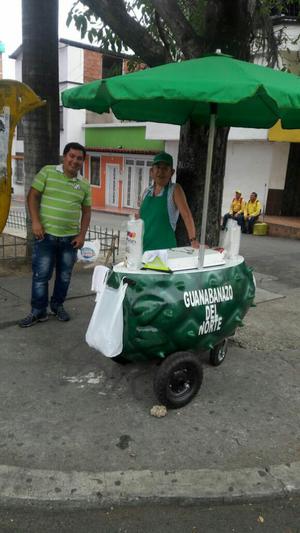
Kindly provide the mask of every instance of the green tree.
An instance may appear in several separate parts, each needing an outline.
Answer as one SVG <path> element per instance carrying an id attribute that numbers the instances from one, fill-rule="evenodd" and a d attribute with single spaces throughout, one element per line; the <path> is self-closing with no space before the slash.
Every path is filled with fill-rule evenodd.
<path id="1" fill-rule="evenodd" d="M 23 37 L 22 80 L 36 92 L 42 99 L 46 100 L 46 105 L 26 115 L 24 119 L 24 152 L 25 174 L 25 194 L 27 195 L 33 178 L 37 171 L 46 164 L 57 163 L 59 159 L 59 95 L 58 72 L 58 0 L 39 0 L 38 7 L 36 0 L 22 0 L 22 25 Z M 27 237 L 29 245 L 28 251 L 30 255 L 31 226 L 27 214 Z"/>
<path id="2" fill-rule="evenodd" d="M 280 10 L 286 2 L 266 0 L 173 0 L 81 0 L 82 8 L 77 2 L 70 13 L 69 20 L 73 19 L 82 36 L 87 34 L 91 41 L 97 40 L 102 47 L 118 52 L 122 47 L 131 49 L 139 60 L 143 61 L 150 67 L 180 59 L 189 59 L 213 52 L 218 49 L 239 59 L 250 61 L 253 47 L 261 47 L 269 64 L 275 66 L 277 59 L 277 43 L 273 32 L 270 16 L 275 8 Z M 200 127 L 190 122 L 183 126 L 181 130 L 178 159 L 177 180 L 183 186 L 199 232 L 202 212 L 208 132 L 207 127 Z M 228 128 L 220 128 L 216 131 L 206 241 L 213 246 L 218 243 L 224 177 Z M 177 236 L 180 243 L 184 245 L 185 237 L 183 225 L 178 225 Z"/>

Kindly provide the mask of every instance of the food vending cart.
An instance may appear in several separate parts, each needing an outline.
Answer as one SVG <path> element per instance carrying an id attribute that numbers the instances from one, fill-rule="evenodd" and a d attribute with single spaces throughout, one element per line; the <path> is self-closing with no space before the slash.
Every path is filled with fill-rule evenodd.
<path id="1" fill-rule="evenodd" d="M 198 251 L 189 247 L 168 249 L 167 271 L 153 270 L 149 268 L 134 269 L 128 268 L 124 262 L 114 265 L 108 276 L 107 283 L 113 297 L 113 289 L 117 292 L 122 284 L 127 284 L 123 304 L 123 335 L 122 350 L 113 360 L 120 363 L 154 360 L 159 364 L 154 379 L 154 391 L 160 403 L 169 407 L 180 407 L 188 403 L 198 391 L 202 383 L 203 373 L 200 353 L 209 351 L 210 364 L 217 366 L 222 363 L 226 355 L 228 338 L 234 334 L 237 327 L 242 326 L 242 320 L 253 302 L 255 294 L 255 282 L 251 268 L 246 265 L 243 257 L 239 255 L 226 259 L 223 250 L 205 249 L 204 263 L 203 267 L 198 267 Z"/>

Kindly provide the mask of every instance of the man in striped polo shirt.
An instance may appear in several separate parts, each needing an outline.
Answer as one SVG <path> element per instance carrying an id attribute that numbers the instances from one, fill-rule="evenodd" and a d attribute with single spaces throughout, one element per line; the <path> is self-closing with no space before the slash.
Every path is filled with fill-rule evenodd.
<path id="1" fill-rule="evenodd" d="M 42 168 L 34 178 L 27 198 L 32 224 L 32 229 L 35 239 L 32 257 L 32 282 L 31 311 L 29 315 L 19 322 L 20 327 L 28 327 L 48 319 L 47 309 L 48 305 L 48 284 L 52 276 L 54 268 L 56 272 L 53 293 L 49 303 L 51 311 L 60 321 L 68 321 L 70 318 L 63 306 L 71 279 L 72 270 L 77 258 L 77 250 L 83 246 L 86 232 L 89 226 L 91 213 L 91 196 L 89 183 L 83 179 L 80 173 L 86 154 L 84 147 L 78 143 L 72 142 L 66 145 L 63 152 L 63 164 L 58 166 L 48 165 Z"/>

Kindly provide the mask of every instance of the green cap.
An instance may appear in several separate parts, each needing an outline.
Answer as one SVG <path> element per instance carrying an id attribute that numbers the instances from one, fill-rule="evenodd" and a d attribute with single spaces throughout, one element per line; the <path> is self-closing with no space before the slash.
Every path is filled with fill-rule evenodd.
<path id="1" fill-rule="evenodd" d="M 173 168 L 173 159 L 171 155 L 165 152 L 160 152 L 159 154 L 155 155 L 155 156 L 153 160 L 152 165 L 159 164 L 157 163 L 162 162 Z"/>

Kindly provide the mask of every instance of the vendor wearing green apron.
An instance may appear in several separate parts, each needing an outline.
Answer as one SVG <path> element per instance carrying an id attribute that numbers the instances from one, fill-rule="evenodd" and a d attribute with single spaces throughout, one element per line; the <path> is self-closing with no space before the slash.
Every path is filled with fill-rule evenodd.
<path id="1" fill-rule="evenodd" d="M 179 184 L 170 182 L 174 173 L 172 156 L 164 151 L 155 156 L 153 162 L 150 173 L 154 183 L 148 187 L 143 193 L 140 211 L 140 216 L 144 222 L 144 228 L 143 251 L 172 248 L 177 246 L 175 235 L 176 224 L 180 213 L 184 222 L 191 245 L 194 249 L 199 247 L 199 243 L 196 237 L 196 233 L 194 221 L 183 190 Z"/>

